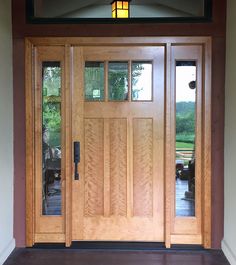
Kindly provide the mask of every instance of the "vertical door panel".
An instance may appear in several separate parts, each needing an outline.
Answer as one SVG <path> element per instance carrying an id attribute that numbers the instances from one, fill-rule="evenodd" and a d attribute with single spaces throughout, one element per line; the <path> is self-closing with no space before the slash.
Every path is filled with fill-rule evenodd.
<path id="1" fill-rule="evenodd" d="M 35 154 L 35 187 L 36 191 L 35 196 L 35 242 L 61 242 L 65 241 L 64 216 L 64 188 L 65 172 L 64 167 L 65 163 L 64 156 L 65 147 L 64 142 L 64 132 L 63 128 L 65 123 L 63 107 L 65 94 L 64 90 L 65 86 L 65 72 L 64 68 L 65 62 L 65 51 L 63 47 L 39 47 L 35 49 L 35 129 L 35 150 L 38 150 Z M 51 232 L 52 236 L 48 236 Z M 56 121 L 60 124 L 55 124 Z"/>
<path id="2" fill-rule="evenodd" d="M 75 48 L 74 73 L 77 80 L 83 80 L 84 65 L 94 67 L 91 71 L 87 69 L 86 77 L 98 79 L 96 67 L 104 64 L 104 82 L 99 82 L 105 84 L 105 88 L 98 88 L 91 82 L 92 86 L 81 81 L 74 83 L 73 112 L 73 140 L 82 142 L 82 151 L 84 158 L 80 168 L 80 181 L 76 181 L 73 191 L 73 207 L 77 212 L 73 213 L 73 240 L 106 240 L 163 241 L 164 227 L 163 214 L 163 184 L 164 178 L 163 174 L 164 132 L 164 47 L 133 47 L 128 51 L 123 47 L 85 47 L 83 48 Z M 131 96 L 131 68 L 136 76 L 147 73 L 149 87 L 148 96 L 135 94 L 136 101 L 132 101 Z M 141 81 L 136 78 L 135 87 L 137 91 L 146 81 Z M 84 88 L 90 90 L 86 94 L 92 95 L 84 101 Z M 104 91 L 104 99 L 99 96 L 99 91 Z M 116 89 L 122 89 L 123 85 L 125 90 L 116 94 Z M 118 83 L 112 83 L 115 77 Z M 80 105 L 80 111 L 75 108 Z M 108 67 L 109 69 L 109 82 L 108 83 Z M 108 92 L 111 86 L 113 91 Z"/>
<path id="3" fill-rule="evenodd" d="M 175 106 L 173 109 L 173 116 L 175 116 L 174 127 L 176 131 L 171 133 L 176 142 L 183 141 L 178 143 L 182 148 L 173 146 L 173 153 L 176 153 L 174 169 L 173 170 L 172 187 L 171 212 L 172 225 L 171 232 L 171 241 L 173 244 L 178 243 L 188 243 L 202 244 L 202 164 L 202 155 L 203 157 L 202 146 L 203 141 L 202 134 L 202 108 L 203 84 L 202 80 L 203 70 L 203 56 L 202 45 L 196 46 L 172 46 L 171 51 L 171 76 L 173 101 Z M 185 72 L 183 73 L 176 68 L 183 68 Z M 182 106 L 186 109 L 181 111 L 178 109 Z M 183 105 L 177 105 L 179 101 Z M 178 141 L 180 135 L 183 138 Z M 179 131 L 182 131 L 179 136 Z M 188 81 L 188 75 L 190 79 Z M 191 137 L 192 133 L 193 139 Z"/>

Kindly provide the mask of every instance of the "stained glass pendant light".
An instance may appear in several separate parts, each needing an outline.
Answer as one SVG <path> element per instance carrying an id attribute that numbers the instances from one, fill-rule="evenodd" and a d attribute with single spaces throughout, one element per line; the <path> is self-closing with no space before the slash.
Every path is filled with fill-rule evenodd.
<path id="1" fill-rule="evenodd" d="M 127 0 L 125 1 L 114 1 L 111 3 L 112 9 L 112 18 L 129 18 L 130 16 L 130 4 L 131 0 Z"/>

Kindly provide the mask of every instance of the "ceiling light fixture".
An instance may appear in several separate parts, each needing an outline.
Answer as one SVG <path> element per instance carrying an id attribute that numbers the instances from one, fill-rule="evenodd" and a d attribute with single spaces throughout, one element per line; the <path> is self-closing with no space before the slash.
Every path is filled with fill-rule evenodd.
<path id="1" fill-rule="evenodd" d="M 114 1 L 111 3 L 112 9 L 112 18 L 129 18 L 130 16 L 130 4 L 131 0 L 127 0 L 125 1 Z"/>

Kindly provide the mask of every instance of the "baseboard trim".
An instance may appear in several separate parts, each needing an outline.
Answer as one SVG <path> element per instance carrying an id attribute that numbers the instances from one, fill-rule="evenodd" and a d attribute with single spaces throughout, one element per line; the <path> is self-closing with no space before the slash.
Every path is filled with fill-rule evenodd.
<path id="1" fill-rule="evenodd" d="M 6 247 L 0 254 L 0 265 L 4 265 L 3 264 L 15 248 L 15 239 L 13 238 Z"/>
<path id="2" fill-rule="evenodd" d="M 222 250 L 224 254 L 230 263 L 232 265 L 236 265 L 236 256 L 233 252 L 231 248 L 229 246 L 226 240 L 224 238 L 222 241 Z"/>

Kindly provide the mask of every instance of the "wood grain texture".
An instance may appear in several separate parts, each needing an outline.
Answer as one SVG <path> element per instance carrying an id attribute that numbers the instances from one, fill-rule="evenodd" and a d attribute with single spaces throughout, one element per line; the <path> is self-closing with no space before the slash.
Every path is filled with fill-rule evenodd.
<path id="1" fill-rule="evenodd" d="M 115 241 L 119 240 L 124 241 L 150 241 L 163 242 L 163 237 L 153 233 L 156 223 L 152 217 L 136 217 L 128 218 L 124 216 L 112 216 L 109 218 L 102 217 L 98 220 L 96 217 L 84 218 L 84 240 L 92 240 Z"/>
<path id="2" fill-rule="evenodd" d="M 65 99 L 62 106 L 62 113 L 63 117 L 62 118 L 63 124 L 62 137 L 63 141 L 62 145 L 62 150 L 64 150 L 64 156 L 62 168 L 64 168 L 64 173 L 63 177 L 62 186 L 65 186 L 65 190 L 63 187 L 62 189 L 65 200 L 64 206 L 65 220 L 65 239 L 66 237 L 65 243 L 68 248 L 71 245 L 72 239 L 72 191 L 71 193 L 72 187 L 72 181 L 71 174 L 72 176 L 71 164 L 66 161 L 72 161 L 72 155 L 71 136 L 72 132 L 71 127 L 71 95 L 72 67 L 72 49 L 68 44 L 65 48 L 65 88 L 62 96 Z"/>
<path id="3" fill-rule="evenodd" d="M 184 237 L 188 238 L 188 244 L 191 243 L 192 238 L 192 244 L 196 243 L 196 237 L 198 237 L 198 242 L 208 249 L 211 245 L 210 239 L 211 235 L 211 177 L 211 134 L 210 130 L 211 124 L 211 69 L 211 53 L 210 40 L 206 39 L 203 46 L 203 44 L 188 46 L 184 45 L 178 46 L 172 46 L 172 69 L 175 69 L 175 60 L 195 60 L 197 63 L 197 78 L 196 85 L 197 83 L 196 102 L 196 131 L 195 129 L 196 136 L 195 159 L 195 188 L 196 192 L 195 201 L 195 205 L 196 209 L 194 218 L 186 218 L 175 217 L 173 206 L 171 212 L 172 220 L 172 234 L 171 238 L 177 243 L 176 238 L 178 238 L 178 244 L 181 240 L 181 235 L 184 241 Z M 173 91 L 175 88 L 174 70 L 172 70 L 172 79 L 171 83 Z M 171 190 L 176 189 L 173 185 Z M 174 199 L 172 196 L 172 206 Z M 171 134 L 174 135 L 173 129 Z M 172 101 L 174 98 L 172 95 Z"/>
<path id="4" fill-rule="evenodd" d="M 26 64 L 25 74 L 26 86 L 26 90 L 25 94 L 26 94 L 25 100 L 26 110 L 26 138 L 28 139 L 26 142 L 26 246 L 31 247 L 34 243 L 34 218 L 35 220 L 34 211 L 34 193 L 31 191 L 34 190 L 34 129 L 33 131 L 34 125 L 34 119 L 33 115 L 34 111 L 34 94 L 32 78 L 33 74 L 32 55 L 33 45 L 27 40 L 25 46 L 26 52 L 25 56 Z"/>
<path id="5" fill-rule="evenodd" d="M 104 119 L 85 119 L 84 123 L 85 137 L 85 205 L 84 212 L 85 216 L 104 216 L 104 154 L 104 141 L 103 137 L 104 133 Z"/>
<path id="6" fill-rule="evenodd" d="M 204 118 L 204 143 L 203 147 L 204 157 L 203 162 L 204 172 L 204 176 L 202 184 L 203 188 L 203 205 L 204 209 L 203 210 L 204 214 L 203 219 L 204 217 L 203 224 L 204 224 L 203 229 L 203 244 L 205 248 L 211 248 L 212 244 L 211 245 L 212 231 L 211 221 L 212 213 L 212 195 L 211 197 L 212 191 L 212 156 L 210 151 L 213 147 L 211 131 L 212 125 L 212 82 L 212 71 L 211 66 L 212 50 L 211 52 L 212 40 L 207 40 L 205 47 L 205 57 L 204 55 L 205 62 L 204 85 L 205 89 L 204 100 L 204 108 L 205 106 L 204 113 L 205 113 Z M 217 223 L 221 223 L 219 219 Z"/>
<path id="7" fill-rule="evenodd" d="M 65 48 L 61 46 L 55 47 L 48 47 L 44 46 L 40 47 L 34 47 L 34 83 L 32 87 L 35 96 L 33 100 L 34 100 L 35 109 L 34 112 L 34 154 L 35 160 L 34 183 L 34 194 L 35 198 L 34 203 L 35 218 L 34 221 L 35 229 L 34 234 L 48 234 L 48 241 L 51 234 L 63 234 L 65 239 L 65 218 L 64 209 L 65 201 L 64 197 L 65 191 L 64 192 L 65 183 L 62 182 L 62 215 L 58 216 L 51 216 L 43 215 L 42 212 L 43 197 L 42 194 L 43 187 L 42 158 L 42 152 L 38 151 L 42 149 L 42 88 L 43 84 L 42 75 L 42 63 L 46 61 L 59 61 L 61 66 L 61 90 L 63 91 L 62 96 L 62 106 L 64 106 L 65 100 Z M 65 138 L 62 138 L 61 145 L 62 143 L 62 174 L 61 176 L 62 180 L 65 178 L 65 162 L 64 158 L 65 144 Z M 62 118 L 62 130 L 64 136 L 65 128 L 66 116 L 64 111 Z M 35 236 L 35 243 L 37 239 Z M 58 236 L 58 243 L 60 239 Z"/>
<path id="8" fill-rule="evenodd" d="M 171 88 L 171 43 L 168 43 L 166 49 L 166 70 L 167 68 L 166 74 L 167 78 L 166 79 L 166 106 L 165 113 L 166 117 L 165 132 L 165 179 L 165 219 L 165 244 L 167 248 L 171 248 L 171 208 L 173 203 L 171 193 L 175 176 L 175 150 L 174 141 L 173 137 L 175 128 L 174 127 L 174 115 L 170 114 L 174 112 L 174 100 L 173 102 L 174 96 L 171 94 L 175 92 Z"/>
<path id="9" fill-rule="evenodd" d="M 111 215 L 127 216 L 127 119 L 111 119 L 110 122 L 110 176 L 111 198 Z"/>
<path id="10" fill-rule="evenodd" d="M 85 173 L 81 172 L 81 176 L 80 183 L 74 183 L 73 188 L 73 209 L 79 211 L 83 210 L 83 214 L 79 213 L 72 213 L 77 220 L 73 221 L 74 227 L 72 236 L 74 240 L 101 240 L 164 241 L 164 235 L 163 183 L 164 179 L 163 169 L 164 139 L 164 46 L 152 47 L 148 46 L 142 47 L 134 47 L 127 52 L 127 47 L 113 45 L 96 47 L 88 46 L 74 48 L 75 59 L 74 66 L 76 64 L 74 88 L 77 96 L 73 96 L 73 119 L 74 129 L 73 134 L 74 139 L 78 138 L 78 132 L 82 127 L 86 126 L 86 121 L 91 120 L 93 125 L 96 120 L 103 121 L 103 129 L 99 137 L 101 143 L 91 140 L 91 144 L 99 145 L 104 160 L 98 160 L 99 165 L 99 169 L 103 174 L 103 206 L 104 212 L 100 215 L 86 215 L 84 209 L 88 200 L 87 195 L 87 186 L 82 184 L 86 181 L 87 162 L 84 163 L 85 167 Z M 83 90 L 83 83 L 78 76 L 84 75 L 76 73 L 83 73 L 83 67 L 84 61 L 105 61 L 105 65 L 110 61 L 119 60 L 127 61 L 138 60 L 153 60 L 153 84 L 154 88 L 153 101 L 145 102 L 131 102 L 131 99 L 124 102 L 112 102 L 107 99 L 107 94 L 104 102 L 94 102 L 84 101 L 80 95 L 79 90 Z M 134 216 L 133 211 L 134 199 L 140 200 L 139 196 L 133 197 L 134 185 L 133 186 L 134 175 L 134 123 L 134 119 L 146 120 L 150 120 L 152 124 L 151 132 L 150 132 L 152 144 L 147 148 L 151 150 L 151 160 L 160 161 L 154 165 L 151 161 L 151 170 L 144 170 L 143 174 L 147 173 L 151 180 L 151 186 L 147 190 L 148 194 L 145 204 L 151 205 L 148 216 Z M 84 124 L 79 122 L 80 117 L 84 117 Z M 146 151 L 139 147 L 138 152 Z M 84 141 L 86 142 L 88 137 L 85 134 Z M 83 109 L 78 110 L 78 106 L 83 106 Z M 86 154 L 87 145 L 85 143 L 84 147 Z M 150 130 L 148 124 L 145 132 Z M 142 142 L 142 146 L 146 146 L 146 142 Z M 107 82 L 105 82 L 105 90 L 106 92 Z M 81 57 L 78 56 L 81 50 Z M 78 69 L 77 64 L 82 68 Z M 140 130 L 140 137 L 143 138 Z M 76 207 L 76 202 L 80 205 Z"/>
<path id="11" fill-rule="evenodd" d="M 79 240 L 83 239 L 83 229 L 80 228 L 83 227 L 84 209 L 84 183 L 85 179 L 84 170 L 85 165 L 84 160 L 84 146 L 85 148 L 84 139 L 84 132 L 85 134 L 84 125 L 84 91 L 83 87 L 84 83 L 84 78 L 83 71 L 84 65 L 82 53 L 82 48 L 77 48 L 76 50 L 73 46 L 72 67 L 72 106 L 73 110 L 72 117 L 72 137 L 71 142 L 76 141 L 80 141 L 80 154 L 81 152 L 80 162 L 78 168 L 80 176 L 80 181 L 72 179 L 72 240 Z M 71 167 L 74 169 L 74 166 Z"/>
<path id="12" fill-rule="evenodd" d="M 152 216 L 153 212 L 153 123 L 152 119 L 133 119 L 133 165 L 134 163 L 133 171 L 133 180 L 134 190 L 133 194 L 134 200 L 134 216 Z"/>
<path id="13" fill-rule="evenodd" d="M 73 218 L 79 219 L 74 222 L 77 226 L 72 228 L 73 232 L 72 239 L 77 240 L 110 240 L 148 240 L 152 241 L 163 240 L 162 231 L 164 222 L 158 223 L 164 213 L 162 208 L 164 195 L 162 190 L 164 175 L 163 168 L 164 124 L 164 91 L 160 92 L 164 87 L 164 65 L 159 65 L 162 59 L 154 58 L 155 72 L 157 83 L 157 92 L 154 96 L 154 102 L 122 102 L 116 103 L 108 101 L 104 103 L 99 102 L 83 103 L 83 79 L 82 75 L 83 67 L 83 56 L 96 58 L 98 49 L 89 47 L 86 52 L 82 55 L 83 48 L 78 48 L 78 55 L 75 59 L 74 65 L 81 65 L 73 71 L 73 85 L 78 90 L 75 94 L 78 98 L 73 98 L 72 115 L 72 123 L 77 123 L 72 132 L 72 140 L 81 140 L 81 163 L 79 167 L 81 175 L 80 183 L 73 183 Z M 186 230 L 181 222 L 176 222 L 175 231 L 180 230 L 171 236 L 175 243 L 183 237 L 186 243 L 196 242 L 204 237 L 197 235 L 191 235 L 191 227 L 198 231 L 203 227 L 206 237 L 204 245 L 209 247 L 210 237 L 210 207 L 209 202 L 203 210 L 205 215 L 206 226 L 201 226 L 201 222 L 187 222 Z M 107 54 L 101 46 L 99 50 L 99 59 L 106 55 L 108 61 L 117 53 L 120 60 L 128 57 L 133 61 L 135 58 L 151 60 L 153 55 L 159 51 L 161 57 L 163 47 L 133 47 L 132 52 L 128 55 L 124 52 L 126 47 L 116 48 L 111 39 L 107 39 L 109 44 L 113 46 Z M 45 217 L 38 233 L 54 232 L 64 231 L 64 217 L 54 219 Z M 200 148 L 198 158 L 205 152 L 204 157 L 210 164 L 211 160 L 209 153 L 210 147 L 210 124 L 205 124 L 211 122 L 210 113 L 202 119 L 206 122 L 203 127 L 199 126 L 199 131 L 200 138 L 205 137 L 205 142 L 209 140 L 207 147 L 203 152 Z M 40 97 L 39 92 L 40 82 L 36 82 L 37 91 L 36 102 L 36 119 L 37 123 L 36 130 L 36 147 L 40 150 Z M 47 52 L 48 47 L 40 47 L 41 53 L 39 59 L 64 60 L 57 51 L 65 49 L 59 46 L 51 53 Z M 206 172 L 204 182 L 198 182 L 198 188 L 209 191 L 210 187 L 204 187 L 205 183 L 210 184 L 210 165 L 204 163 L 204 169 L 200 163 L 198 169 L 198 174 Z M 198 123 L 201 118 L 201 98 L 205 100 L 205 111 L 209 111 L 207 105 L 211 100 L 211 96 L 208 90 L 205 95 L 199 94 L 198 101 Z M 173 109 L 169 101 L 167 113 L 170 128 L 173 121 Z M 205 194 L 198 204 L 197 218 L 202 213 L 201 206 L 210 195 Z M 205 38 L 189 39 L 193 45 L 186 45 L 189 49 L 199 41 L 202 48 Z M 40 177 L 40 158 L 36 153 L 36 160 L 37 164 L 36 175 Z M 66 121 L 63 128 L 68 132 L 72 125 Z M 69 137 L 64 137 L 64 146 L 70 146 Z M 64 119 L 70 119 L 70 112 L 68 108 L 64 115 Z M 66 155 L 70 161 L 71 154 L 70 150 L 66 149 Z M 40 183 L 38 182 L 37 195 L 40 199 Z M 70 171 L 71 165 L 64 164 L 65 170 Z M 66 185 L 67 193 L 70 191 L 69 180 Z M 169 100 L 173 99 L 174 91 L 170 92 Z M 68 246 L 70 241 L 69 231 L 66 240 Z M 166 144 L 167 150 L 172 150 L 170 140 L 170 145 Z M 189 38 L 181 38 L 174 43 L 180 42 Z M 167 238 L 167 245 L 170 244 L 170 234 Z M 127 46 L 127 39 L 120 42 Z M 166 189 L 167 195 L 171 197 L 170 190 Z M 69 62 L 67 57 L 66 68 L 69 68 Z M 66 105 L 71 105 L 68 96 Z M 90 49 L 94 49 L 93 54 L 89 53 Z M 40 77 L 40 70 L 35 74 Z M 204 74 L 209 74 L 209 61 L 208 70 Z M 69 72 L 66 72 L 67 79 L 69 78 Z M 66 199 L 71 200 L 68 193 Z M 67 80 L 66 87 L 71 83 Z M 78 198 L 84 193 L 83 199 Z M 66 222 L 71 222 L 69 216 Z M 160 163 L 153 164 L 153 160 Z M 120 43 L 116 38 L 115 43 Z M 127 219 L 127 213 L 131 213 Z M 68 90 L 65 95 L 69 96 Z M 201 83 L 201 78 L 197 79 Z M 209 80 L 205 82 L 209 85 Z M 68 47 L 67 56 L 70 48 Z M 71 210 L 67 209 L 67 213 Z"/>

